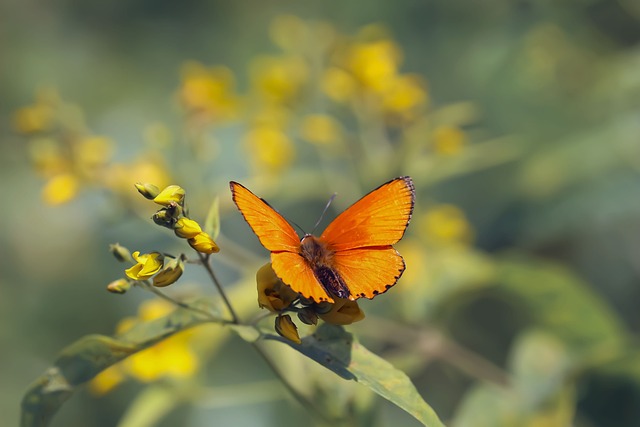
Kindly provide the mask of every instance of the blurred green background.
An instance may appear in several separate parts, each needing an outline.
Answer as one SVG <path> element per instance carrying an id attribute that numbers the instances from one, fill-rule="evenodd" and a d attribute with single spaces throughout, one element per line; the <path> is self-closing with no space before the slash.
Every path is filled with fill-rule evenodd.
<path id="1" fill-rule="evenodd" d="M 18 424 L 20 398 L 29 383 L 41 374 L 65 345 L 88 333 L 112 334 L 119 319 L 135 314 L 139 303 L 152 297 L 135 291 L 121 297 L 104 292 L 105 285 L 120 276 L 122 268 L 107 252 L 108 243 L 119 242 L 135 251 L 181 244 L 147 220 L 154 209 L 136 199 L 132 184 L 140 179 L 131 165 L 129 196 L 113 195 L 114 189 L 91 185 L 70 202 L 53 207 L 40 197 L 45 181 L 33 165 L 39 146 L 16 129 L 16 111 L 33 103 L 38 90 L 54 88 L 62 99 L 78 106 L 90 131 L 114 141 L 113 160 L 124 164 L 162 150 L 161 137 L 148 134 L 170 128 L 175 145 L 166 149 L 164 162 L 172 179 L 193 193 L 192 214 L 203 220 L 212 197 L 221 197 L 224 243 L 244 247 L 257 256 L 267 257 L 229 202 L 226 181 L 240 180 L 309 230 L 329 195 L 338 190 L 337 210 L 397 174 L 413 174 L 418 194 L 416 218 L 409 229 L 417 236 L 424 227 L 447 227 L 447 219 L 460 217 L 464 254 L 448 259 L 448 246 L 428 240 L 412 259 L 399 247 L 410 267 L 432 278 L 416 277 L 407 297 L 391 295 L 403 286 L 363 306 L 364 312 L 418 327 L 433 328 L 502 371 L 512 373 L 523 407 L 511 404 L 489 385 L 497 377 L 467 357 L 471 373 L 442 361 L 374 336 L 369 346 L 407 371 L 442 419 L 452 425 L 640 426 L 640 361 L 636 341 L 640 315 L 640 4 L 634 0 L 488 1 L 305 2 L 265 1 L 118 2 L 61 0 L 48 2 L 6 0 L 0 4 L 0 154 L 5 193 L 0 249 L 0 411 L 7 426 Z M 244 116 L 229 124 L 189 124 L 179 96 L 186 61 L 229 67 L 239 93 L 252 92 L 251 64 L 256 57 L 280 53 L 269 32 L 275 17 L 294 14 L 306 22 L 326 21 L 339 33 L 352 37 L 372 22 L 384 25 L 403 53 L 399 71 L 419 75 L 430 100 L 421 112 L 430 133 L 432 123 L 452 123 L 464 136 L 464 148 L 453 156 L 421 151 L 420 141 L 432 138 L 412 123 L 385 127 L 391 140 L 406 131 L 419 154 L 396 167 L 381 164 L 367 133 L 371 123 L 357 131 L 363 155 L 321 148 L 313 152 L 298 134 L 291 135 L 298 157 L 268 180 L 249 166 L 252 146 L 241 142 L 248 119 Z M 276 386 L 273 399 L 257 403 L 182 405 L 157 425 L 302 425 L 308 416 Z M 63 407 L 52 426 L 115 426 L 142 386 L 131 381 L 101 398 L 82 389 Z M 274 379 L 239 340 L 232 339 L 205 371 L 210 387 Z M 416 423 L 392 405 L 381 406 L 374 417 L 380 425 Z M 326 112 L 326 102 L 288 103 L 289 115 Z M 181 293 L 212 293 L 201 274 L 193 272 Z M 341 158 L 354 166 L 357 185 L 345 183 L 341 164 L 322 156 Z M 238 270 L 223 260 L 216 265 L 226 284 L 238 279 Z M 330 111 L 348 129 L 355 127 L 346 107 Z M 352 328 L 367 343 L 367 319 Z M 175 142 L 191 138 L 195 141 L 189 150 Z M 535 371 L 535 360 L 551 360 Z M 374 159 L 362 160 L 370 149 Z"/>

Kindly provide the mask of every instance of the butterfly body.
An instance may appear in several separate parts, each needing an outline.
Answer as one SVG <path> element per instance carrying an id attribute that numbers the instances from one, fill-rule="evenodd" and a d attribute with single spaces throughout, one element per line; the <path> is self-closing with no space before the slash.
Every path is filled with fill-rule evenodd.
<path id="1" fill-rule="evenodd" d="M 412 214 L 415 197 L 415 191 L 410 177 L 400 177 L 386 183 L 366 195 L 338 216 L 325 230 L 320 237 L 306 234 L 301 240 L 290 224 L 266 202 L 235 181 L 230 183 L 233 200 L 264 247 L 270 251 L 272 267 L 277 276 L 287 285 L 306 298 L 319 302 L 324 301 L 333 302 L 334 297 L 354 300 L 361 297 L 372 298 L 384 292 L 395 284 L 406 268 L 404 260 L 392 246 L 402 238 Z"/>

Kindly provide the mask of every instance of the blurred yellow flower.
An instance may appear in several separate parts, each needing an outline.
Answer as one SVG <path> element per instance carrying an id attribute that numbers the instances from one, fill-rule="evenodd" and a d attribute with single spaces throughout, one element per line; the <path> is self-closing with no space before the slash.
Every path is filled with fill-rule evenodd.
<path id="1" fill-rule="evenodd" d="M 352 46 L 349 53 L 348 66 L 351 71 L 356 78 L 363 86 L 376 92 L 383 92 L 393 80 L 398 70 L 402 55 L 399 47 L 390 40 L 380 40 L 372 42 L 357 43 Z"/>
<path id="2" fill-rule="evenodd" d="M 342 129 L 340 123 L 331 116 L 322 114 L 313 114 L 305 117 L 302 122 L 301 127 L 301 137 L 310 142 L 322 145 L 335 143 L 341 140 L 342 136 Z"/>
<path id="3" fill-rule="evenodd" d="M 195 351 L 195 343 L 197 339 L 197 330 L 193 328 L 179 332 L 160 342 L 127 358 L 103 371 L 92 380 L 89 385 L 90 391 L 99 395 L 107 393 L 127 378 L 131 377 L 143 382 L 149 382 L 168 377 L 177 379 L 190 377 L 196 373 L 201 364 Z M 172 304 L 157 299 L 143 302 L 139 307 L 137 318 L 130 317 L 122 320 L 116 328 L 116 334 L 122 334 L 138 323 L 153 320 L 169 314 L 176 308 Z"/>
<path id="4" fill-rule="evenodd" d="M 188 113 L 203 115 L 206 120 L 211 121 L 225 120 L 235 117 L 238 109 L 239 100 L 235 92 L 235 79 L 231 70 L 225 67 L 214 67 L 209 69 L 197 62 L 188 62 L 183 66 L 182 81 L 179 91 L 179 96 L 183 106 Z"/>
<path id="5" fill-rule="evenodd" d="M 32 138 L 29 145 L 29 154 L 37 172 L 46 178 L 49 178 L 71 170 L 71 161 L 65 154 L 59 142 L 53 138 L 45 137 Z"/>
<path id="6" fill-rule="evenodd" d="M 352 99 L 357 90 L 357 83 L 353 76 L 347 72 L 337 67 L 329 67 L 324 73 L 321 84 L 324 92 L 329 98 L 336 102 L 344 103 Z"/>
<path id="7" fill-rule="evenodd" d="M 294 144 L 284 132 L 279 127 L 264 125 L 260 125 L 249 131 L 245 138 L 245 143 L 248 151 L 251 156 L 256 169 L 266 171 L 270 173 L 279 173 L 292 163 L 294 156 Z"/>
<path id="8" fill-rule="evenodd" d="M 17 131 L 21 133 L 28 134 L 47 131 L 52 128 L 55 116 L 53 108 L 50 105 L 36 104 L 35 105 L 22 108 L 17 111 L 14 116 L 14 126 Z"/>
<path id="9" fill-rule="evenodd" d="M 282 282 L 276 275 L 271 266 L 271 263 L 267 263 L 260 268 L 256 274 L 256 279 L 258 295 L 258 303 L 261 308 L 265 308 L 272 312 L 279 312 L 290 305 L 299 295 L 289 287 Z"/>
<path id="10" fill-rule="evenodd" d="M 78 179 L 74 174 L 68 173 L 62 173 L 50 179 L 45 185 L 42 191 L 42 195 L 44 202 L 50 205 L 59 205 L 70 201 L 79 193 L 80 183 Z"/>
<path id="11" fill-rule="evenodd" d="M 258 94 L 268 101 L 280 104 L 287 104 L 295 100 L 299 94 L 304 84 L 307 82 L 309 73 L 308 66 L 304 59 L 301 56 L 291 55 L 278 57 L 270 56 L 261 56 L 255 59 L 251 65 L 251 78 L 253 86 Z"/>
<path id="12" fill-rule="evenodd" d="M 395 245 L 397 249 L 402 255 L 405 261 L 407 267 L 403 274 L 398 287 L 398 292 L 407 291 L 411 291 L 415 285 L 424 286 L 429 282 L 427 266 L 426 264 L 428 257 L 425 253 L 425 247 L 418 239 L 412 236 L 405 236 L 402 240 Z"/>
<path id="13" fill-rule="evenodd" d="M 309 37 L 309 29 L 306 23 L 300 18 L 294 15 L 287 14 L 278 16 L 272 21 L 269 30 L 269 35 L 272 41 L 279 47 L 284 50 L 294 51 L 303 48 Z"/>
<path id="14" fill-rule="evenodd" d="M 469 244 L 473 238 L 473 231 L 464 214 L 458 207 L 446 204 L 442 204 L 429 209 L 422 217 L 418 219 L 418 231 L 428 240 L 440 243 Z"/>
<path id="15" fill-rule="evenodd" d="M 192 238 L 189 238 L 188 241 L 189 245 L 198 252 L 206 254 L 216 253 L 220 251 L 219 247 L 211 237 L 205 232 L 201 232 Z"/>
<path id="16" fill-rule="evenodd" d="M 435 129 L 433 137 L 434 139 L 434 148 L 437 153 L 448 155 L 452 155 L 457 154 L 462 151 L 467 141 L 466 135 L 460 128 L 449 126 L 441 126 Z"/>
<path id="17" fill-rule="evenodd" d="M 363 311 L 359 307 L 358 303 L 345 298 L 338 298 L 334 297 L 335 302 L 332 306 L 330 311 L 326 313 L 318 313 L 318 316 L 325 322 L 336 325 L 348 325 L 361 320 L 364 319 L 365 315 Z"/>
<path id="18" fill-rule="evenodd" d="M 385 111 L 391 114 L 396 115 L 406 120 L 413 119 L 418 113 L 419 108 L 425 105 L 428 98 L 424 85 L 419 77 L 414 75 L 399 75 L 390 80 L 389 84 L 382 95 L 382 104 Z"/>
<path id="19" fill-rule="evenodd" d="M 163 255 L 157 252 L 152 252 L 148 254 L 143 254 L 141 255 L 139 251 L 134 251 L 132 256 L 137 263 L 129 269 L 125 270 L 125 274 L 132 279 L 137 280 L 144 280 L 150 278 L 159 271 L 163 265 Z"/>

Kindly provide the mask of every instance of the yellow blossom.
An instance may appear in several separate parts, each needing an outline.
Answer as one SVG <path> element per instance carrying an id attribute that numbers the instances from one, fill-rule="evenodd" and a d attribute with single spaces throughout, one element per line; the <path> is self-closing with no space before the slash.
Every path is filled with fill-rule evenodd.
<path id="1" fill-rule="evenodd" d="M 366 88 L 373 90 L 375 92 L 381 92 L 385 90 L 396 74 L 401 60 L 401 52 L 399 47 L 390 40 L 379 40 L 371 42 L 359 43 L 352 46 L 349 56 L 348 64 L 349 68 L 358 81 Z"/>
<path id="2" fill-rule="evenodd" d="M 15 113 L 14 120 L 14 125 L 17 130 L 22 133 L 27 134 L 46 131 L 51 129 L 55 117 L 53 108 L 51 106 L 39 103 L 32 106 L 21 108 Z"/>
<path id="3" fill-rule="evenodd" d="M 141 255 L 139 251 L 135 251 L 132 255 L 137 264 L 126 270 L 125 269 L 125 274 L 132 279 L 137 280 L 141 280 L 148 279 L 159 271 L 163 265 L 163 258 L 162 254 L 155 252 Z"/>
<path id="4" fill-rule="evenodd" d="M 181 217 L 183 218 L 178 219 L 174 227 L 174 232 L 178 237 L 190 239 L 195 237 L 202 232 L 201 226 L 195 221 L 185 217 Z"/>
<path id="5" fill-rule="evenodd" d="M 202 114 L 206 120 L 222 120 L 234 117 L 238 108 L 238 99 L 235 93 L 235 80 L 232 72 L 228 68 L 219 66 L 209 69 L 196 62 L 188 62 L 183 68 L 183 76 L 179 94 L 181 102 L 188 112 Z"/>
<path id="6" fill-rule="evenodd" d="M 90 393 L 100 396 L 106 394 L 119 385 L 126 378 L 119 364 L 113 365 L 101 372 L 90 381 L 89 386 Z"/>
<path id="7" fill-rule="evenodd" d="M 385 111 L 405 119 L 412 119 L 417 113 L 417 109 L 425 104 L 427 100 L 427 95 L 423 84 L 418 76 L 408 75 L 401 75 L 393 78 L 389 83 L 382 96 L 382 104 Z"/>
<path id="8" fill-rule="evenodd" d="M 436 152 L 447 155 L 451 155 L 458 154 L 463 149 L 466 142 L 466 135 L 462 130 L 456 127 L 446 126 L 439 126 L 434 132 L 434 147 Z"/>
<path id="9" fill-rule="evenodd" d="M 256 274 L 256 278 L 258 294 L 258 303 L 261 308 L 265 308 L 272 312 L 278 312 L 289 306 L 299 295 L 281 281 L 276 275 L 269 262 L 260 268 Z"/>
<path id="10" fill-rule="evenodd" d="M 213 239 L 205 232 L 201 232 L 192 238 L 188 239 L 188 242 L 192 248 L 201 253 L 208 254 L 215 253 L 219 252 L 219 248 Z"/>
<path id="11" fill-rule="evenodd" d="M 365 316 L 363 311 L 359 307 L 358 302 L 343 298 L 338 298 L 334 297 L 335 302 L 329 312 L 325 313 L 319 313 L 318 316 L 325 322 L 336 325 L 347 325 L 362 320 Z"/>
<path id="12" fill-rule="evenodd" d="M 31 139 L 29 146 L 29 154 L 37 172 L 46 178 L 50 178 L 60 174 L 69 172 L 71 169 L 71 161 L 65 154 L 63 149 L 59 141 L 53 138 L 47 137 L 38 137 Z"/>
<path id="13" fill-rule="evenodd" d="M 467 244 L 473 239 L 473 231 L 464 214 L 458 207 L 452 205 L 444 204 L 433 207 L 418 220 L 418 224 L 419 232 L 429 240 L 441 243 Z"/>
<path id="14" fill-rule="evenodd" d="M 123 294 L 127 292 L 131 286 L 131 283 L 127 280 L 122 278 L 114 281 L 113 281 L 107 285 L 107 290 L 112 293 L 114 293 Z"/>
<path id="15" fill-rule="evenodd" d="M 251 70 L 252 82 L 257 91 L 268 101 L 279 103 L 288 103 L 295 100 L 303 86 L 307 82 L 309 73 L 308 66 L 301 56 L 292 55 L 290 56 L 274 57 L 270 56 L 262 56 L 255 59 L 251 66 Z"/>
<path id="16" fill-rule="evenodd" d="M 152 200 L 159 195 L 160 191 L 158 187 L 152 184 L 144 183 L 137 183 L 133 184 L 140 194 L 147 199 Z"/>
<path id="17" fill-rule="evenodd" d="M 163 269 L 157 274 L 153 278 L 153 285 L 157 287 L 165 287 L 170 285 L 174 283 L 182 276 L 184 269 L 184 261 L 180 258 L 175 258 L 166 263 Z"/>
<path id="18" fill-rule="evenodd" d="M 173 203 L 182 204 L 185 194 L 185 190 L 181 187 L 177 185 L 170 185 L 165 188 L 153 199 L 155 203 L 165 206 L 169 206 Z"/>
<path id="19" fill-rule="evenodd" d="M 103 136 L 88 136 L 76 141 L 73 147 L 74 151 L 74 159 L 78 167 L 88 174 L 92 174 L 95 167 L 106 164 L 112 156 L 114 149 L 112 140 Z"/>
<path id="20" fill-rule="evenodd" d="M 275 126 L 263 125 L 253 128 L 245 137 L 245 143 L 249 152 L 252 156 L 255 165 L 258 170 L 264 170 L 271 173 L 278 173 L 290 165 L 294 157 L 294 145 L 287 135 L 279 128 Z"/>
<path id="21" fill-rule="evenodd" d="M 284 315 L 280 316 L 277 316 L 275 320 L 275 329 L 278 334 L 285 338 L 298 344 L 301 344 L 301 340 L 298 333 L 296 326 L 289 315 Z"/>
<path id="22" fill-rule="evenodd" d="M 59 205 L 70 201 L 79 193 L 80 183 L 78 179 L 74 174 L 68 173 L 64 173 L 53 177 L 46 183 L 42 191 L 43 200 L 50 205 Z"/>
<path id="23" fill-rule="evenodd" d="M 318 144 L 330 144 L 338 142 L 342 136 L 342 130 L 339 122 L 330 116 L 321 114 L 314 114 L 304 117 L 301 127 L 301 133 L 303 138 L 310 142 Z"/>
<path id="24" fill-rule="evenodd" d="M 325 71 L 321 82 L 323 91 L 328 97 L 334 101 L 343 103 L 346 102 L 352 98 L 356 92 L 357 88 L 357 83 L 353 76 L 342 69 L 335 67 L 331 67 Z"/>

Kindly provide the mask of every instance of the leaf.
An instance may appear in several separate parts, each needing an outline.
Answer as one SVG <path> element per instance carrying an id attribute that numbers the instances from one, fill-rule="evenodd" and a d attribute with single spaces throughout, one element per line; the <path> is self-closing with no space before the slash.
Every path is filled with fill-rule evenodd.
<path id="1" fill-rule="evenodd" d="M 204 318 L 188 309 L 177 309 L 167 316 L 149 322 L 139 323 L 115 338 L 99 335 L 87 335 L 63 349 L 52 366 L 30 386 L 22 401 L 21 427 L 42 427 L 47 426 L 61 405 L 70 397 L 77 386 L 90 380 L 103 370 L 127 357 L 185 329 L 205 322 Z"/>
<path id="2" fill-rule="evenodd" d="M 406 411 L 428 427 L 440 427 L 444 426 L 433 409 L 424 401 L 407 375 L 401 371 L 393 367 L 390 363 L 371 352 L 355 340 L 351 334 L 346 331 L 342 327 L 324 324 L 317 329 L 315 333 L 302 339 L 302 344 L 298 345 L 280 337 L 270 335 L 265 338 L 283 342 L 347 380 L 355 380 Z"/>
<path id="3" fill-rule="evenodd" d="M 211 204 L 205 220 L 204 226 L 204 230 L 211 238 L 215 240 L 218 236 L 220 232 L 220 224 L 219 201 L 219 197 L 216 196 L 213 200 Z"/>

